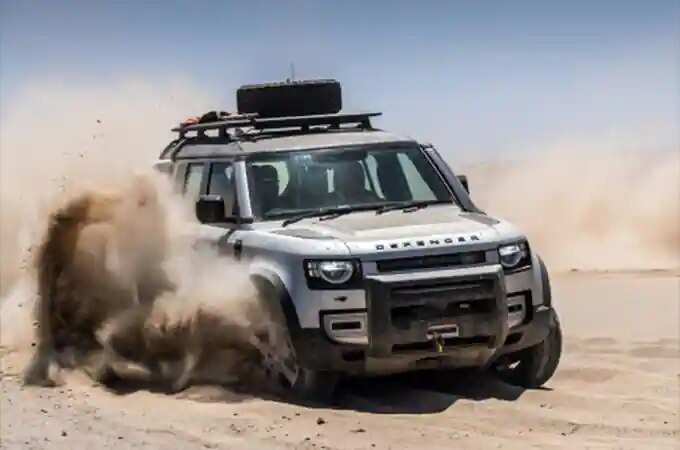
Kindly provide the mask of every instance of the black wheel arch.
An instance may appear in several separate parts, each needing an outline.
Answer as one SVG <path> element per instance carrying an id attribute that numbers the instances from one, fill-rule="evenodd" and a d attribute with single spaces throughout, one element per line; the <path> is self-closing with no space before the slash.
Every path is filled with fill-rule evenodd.
<path id="1" fill-rule="evenodd" d="M 547 268 L 543 260 L 537 255 L 542 286 L 543 301 L 543 305 L 548 307 L 552 307 L 552 292 L 550 280 Z"/>
<path id="2" fill-rule="evenodd" d="M 301 329 L 300 321 L 291 296 L 282 280 L 276 273 L 265 271 L 250 276 L 251 281 L 260 295 L 260 299 L 266 308 L 272 308 L 271 312 L 275 314 L 281 314 L 285 321 L 292 339 L 294 340 L 300 335 Z"/>
<path id="3" fill-rule="evenodd" d="M 351 349 L 351 345 L 338 345 L 331 342 L 321 328 L 302 328 L 299 319 L 297 312 L 290 293 L 281 279 L 275 272 L 265 272 L 252 275 L 251 280 L 260 294 L 262 302 L 267 306 L 273 307 L 272 311 L 280 317 L 284 318 L 298 362 L 301 367 L 317 371 L 328 371 L 337 370 L 358 364 L 362 361 L 347 362 L 342 359 L 342 351 Z"/>

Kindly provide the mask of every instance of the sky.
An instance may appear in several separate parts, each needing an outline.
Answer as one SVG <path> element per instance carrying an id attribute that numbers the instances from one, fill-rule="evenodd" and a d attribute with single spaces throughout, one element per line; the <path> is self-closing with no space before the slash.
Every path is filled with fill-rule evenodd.
<path id="1" fill-rule="evenodd" d="M 495 1 L 371 1 L 147 1 L 137 2 L 0 0 L 0 114 L 11 114 L 12 105 L 28 85 L 48 82 L 115 86 L 120 79 L 162 80 L 169 78 L 186 79 L 205 90 L 218 107 L 233 109 L 235 89 L 241 84 L 281 80 L 289 76 L 293 63 L 296 78 L 336 78 L 342 82 L 345 110 L 377 110 L 385 113 L 378 126 L 434 143 L 445 152 L 479 156 L 516 151 L 567 137 L 598 134 L 645 135 L 659 147 L 672 148 L 678 144 L 680 57 L 680 1 Z"/>

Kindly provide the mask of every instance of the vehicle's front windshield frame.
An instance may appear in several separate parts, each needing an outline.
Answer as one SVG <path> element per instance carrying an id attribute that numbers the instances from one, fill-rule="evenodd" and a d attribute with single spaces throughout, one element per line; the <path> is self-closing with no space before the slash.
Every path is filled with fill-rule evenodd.
<path id="1" fill-rule="evenodd" d="M 398 142 L 367 144 L 359 144 L 318 148 L 318 147 L 281 150 L 264 151 L 249 155 L 243 158 L 244 164 L 244 169 L 248 186 L 247 193 L 250 209 L 253 213 L 253 219 L 257 222 L 281 221 L 296 215 L 314 211 L 316 208 L 297 209 L 287 214 L 278 214 L 274 217 L 263 217 L 255 213 L 254 208 L 255 199 L 254 194 L 255 181 L 249 163 L 253 162 L 264 161 L 288 160 L 293 153 L 312 153 L 316 155 L 324 155 L 349 151 L 397 151 L 401 150 L 418 151 L 432 170 L 447 193 L 447 198 L 426 203 L 444 203 L 461 207 L 460 203 L 451 187 L 444 176 L 419 144 L 409 141 L 404 142 Z M 358 210 L 377 209 L 383 206 L 398 203 L 393 201 L 383 201 L 375 204 L 371 209 L 368 204 L 346 205 Z"/>

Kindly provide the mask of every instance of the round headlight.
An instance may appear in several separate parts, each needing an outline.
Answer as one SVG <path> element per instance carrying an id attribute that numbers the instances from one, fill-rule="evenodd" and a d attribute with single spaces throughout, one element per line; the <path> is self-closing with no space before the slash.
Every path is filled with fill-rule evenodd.
<path id="1" fill-rule="evenodd" d="M 318 263 L 317 269 L 320 277 L 325 281 L 332 284 L 343 284 L 350 280 L 354 272 L 354 264 L 349 261 L 323 261 Z"/>
<path id="2" fill-rule="evenodd" d="M 511 269 L 516 267 L 527 260 L 528 254 L 526 243 L 522 242 L 519 243 L 503 246 L 499 248 L 499 253 L 501 265 L 505 268 Z"/>

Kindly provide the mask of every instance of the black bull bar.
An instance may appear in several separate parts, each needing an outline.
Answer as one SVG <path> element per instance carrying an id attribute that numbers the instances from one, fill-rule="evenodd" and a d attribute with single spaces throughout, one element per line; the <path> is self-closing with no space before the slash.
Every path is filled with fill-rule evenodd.
<path id="1" fill-rule="evenodd" d="M 508 311 L 502 270 L 500 266 L 482 267 L 428 272 L 419 274 L 400 274 L 370 275 L 366 281 L 368 315 L 369 345 L 367 356 L 376 357 L 387 357 L 401 351 L 416 350 L 439 353 L 444 353 L 459 345 L 479 345 L 494 351 L 504 345 L 508 332 Z"/>

